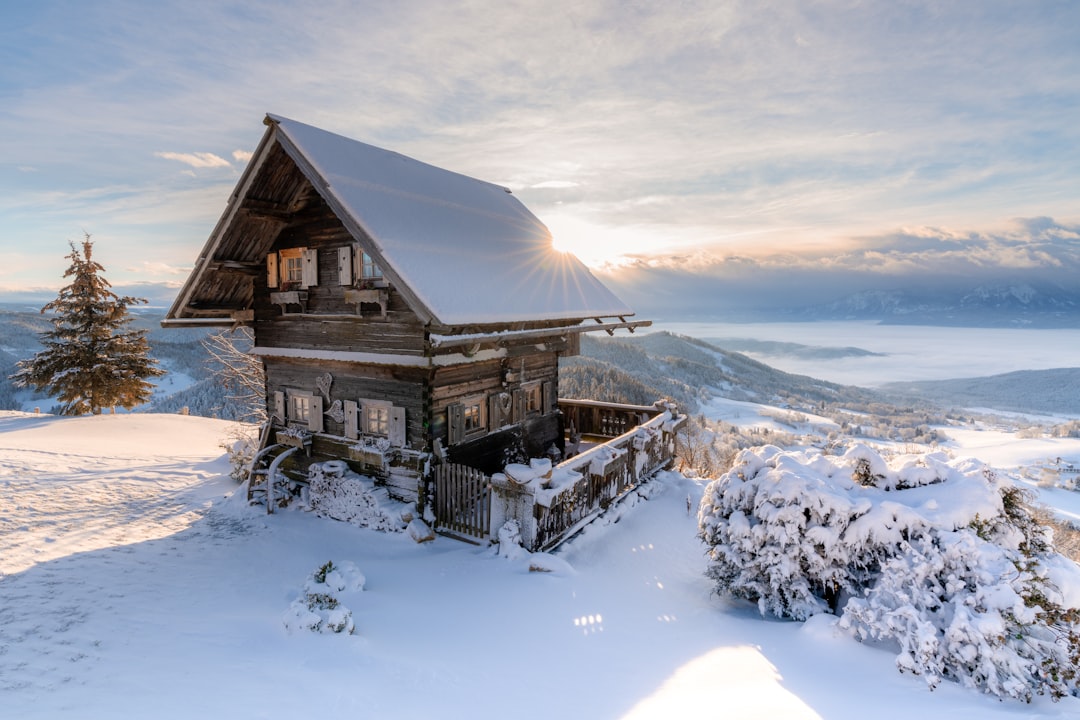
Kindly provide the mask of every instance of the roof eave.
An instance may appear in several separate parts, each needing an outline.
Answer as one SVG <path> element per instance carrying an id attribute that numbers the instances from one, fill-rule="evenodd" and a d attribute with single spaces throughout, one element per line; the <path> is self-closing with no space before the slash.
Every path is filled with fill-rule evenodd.
<path id="1" fill-rule="evenodd" d="M 227 205 L 202 250 L 192 270 L 162 322 L 163 327 L 169 327 L 165 323 L 173 320 L 188 319 L 196 319 L 184 315 L 193 294 L 200 284 L 214 257 L 226 231 L 233 222 L 245 196 L 269 154 L 273 137 L 277 131 L 277 125 L 266 121 L 267 128 L 252 158 L 248 163 L 238 182 L 228 200 Z"/>
<path id="2" fill-rule="evenodd" d="M 352 214 L 338 196 L 329 182 L 308 159 L 288 135 L 287 129 L 282 129 L 278 134 L 278 142 L 353 237 L 357 240 L 372 236 Z M 432 310 L 395 271 L 393 266 L 383 254 L 380 248 L 373 242 L 369 244 L 369 253 L 382 270 L 384 276 L 404 298 L 409 306 L 425 325 L 445 325 Z M 273 116 L 267 115 L 266 122 L 276 129 L 280 127 Z"/>

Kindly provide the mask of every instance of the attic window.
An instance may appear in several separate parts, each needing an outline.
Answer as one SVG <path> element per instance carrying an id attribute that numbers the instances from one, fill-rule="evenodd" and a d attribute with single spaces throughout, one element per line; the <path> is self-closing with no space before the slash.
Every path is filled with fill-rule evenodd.
<path id="1" fill-rule="evenodd" d="M 381 279 L 383 275 L 381 268 L 377 265 L 372 257 L 365 252 L 361 251 L 361 280 L 368 280 Z"/>
<path id="2" fill-rule="evenodd" d="M 286 283 L 294 283 L 299 284 L 303 278 L 303 252 L 301 248 L 294 248 L 280 251 L 281 263 L 281 280 Z"/>
<path id="3" fill-rule="evenodd" d="M 318 284 L 318 251 L 314 248 L 287 248 L 267 255 L 267 282 L 269 287 L 285 290 L 310 287 Z"/>

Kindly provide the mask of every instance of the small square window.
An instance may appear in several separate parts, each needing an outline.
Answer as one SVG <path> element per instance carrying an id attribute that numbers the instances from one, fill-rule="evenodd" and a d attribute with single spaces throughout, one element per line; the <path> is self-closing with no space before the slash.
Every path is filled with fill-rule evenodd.
<path id="1" fill-rule="evenodd" d="M 363 410 L 362 433 L 385 437 L 389 435 L 390 407 L 385 405 L 364 405 Z"/>
<path id="2" fill-rule="evenodd" d="M 309 424 L 311 413 L 311 397 L 306 395 L 290 395 L 291 409 L 289 420 L 301 423 Z"/>

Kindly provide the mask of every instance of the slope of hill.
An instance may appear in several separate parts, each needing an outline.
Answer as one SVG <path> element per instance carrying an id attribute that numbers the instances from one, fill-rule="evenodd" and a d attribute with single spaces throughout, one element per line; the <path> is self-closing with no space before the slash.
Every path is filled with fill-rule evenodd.
<path id="1" fill-rule="evenodd" d="M 1080 368 L 1061 368 L 1046 370 L 1026 370 L 985 377 L 932 381 L 887 383 L 880 390 L 900 400 L 919 400 L 958 407 L 992 408 L 998 410 L 1073 415 L 1077 412 L 1077 390 L 1080 386 Z"/>
<path id="2" fill-rule="evenodd" d="M 160 327 L 161 311 L 138 308 L 132 311 L 132 328 L 146 330 L 151 354 L 167 373 L 155 382 L 156 388 L 151 402 L 138 408 L 137 412 L 177 412 L 186 407 L 191 414 L 228 419 L 241 419 L 247 411 L 227 396 L 209 363 L 209 356 L 200 341 L 211 331 L 196 328 L 164 329 Z M 29 410 L 39 407 L 48 413 L 54 402 L 41 394 L 30 390 L 14 388 L 8 378 L 15 370 L 15 362 L 32 357 L 41 349 L 39 335 L 51 327 L 48 318 L 38 312 L 9 306 L 0 310 L 0 409 Z"/>
<path id="3" fill-rule="evenodd" d="M 694 413 L 702 402 L 718 394 L 730 399 L 804 407 L 882 402 L 882 396 L 873 391 L 851 386 L 846 386 L 783 372 L 736 352 L 721 349 L 701 340 L 665 332 L 656 332 L 643 335 L 620 338 L 582 338 L 582 356 L 563 360 L 560 372 L 560 394 L 565 397 L 587 398 L 636 403 L 649 402 L 658 397 L 670 397 Z"/>

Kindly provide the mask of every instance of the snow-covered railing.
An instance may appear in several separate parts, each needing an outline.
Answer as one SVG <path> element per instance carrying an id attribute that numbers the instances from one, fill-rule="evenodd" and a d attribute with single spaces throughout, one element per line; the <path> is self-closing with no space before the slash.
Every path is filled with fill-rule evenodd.
<path id="1" fill-rule="evenodd" d="M 568 432 L 581 436 L 617 437 L 663 412 L 668 408 L 663 401 L 650 405 L 637 405 L 605 402 L 590 400 L 560 398 L 557 403 L 564 418 L 564 424 Z"/>
<path id="2" fill-rule="evenodd" d="M 523 545 L 530 550 L 549 550 L 572 535 L 611 504 L 661 469 L 670 466 L 674 458 L 676 432 L 686 420 L 686 415 L 679 416 L 672 405 L 654 417 L 608 441 L 597 445 L 553 467 L 549 460 L 533 460 L 529 465 L 512 464 L 492 477 L 493 496 L 491 526 L 493 532 L 510 520 L 517 520 Z"/>

